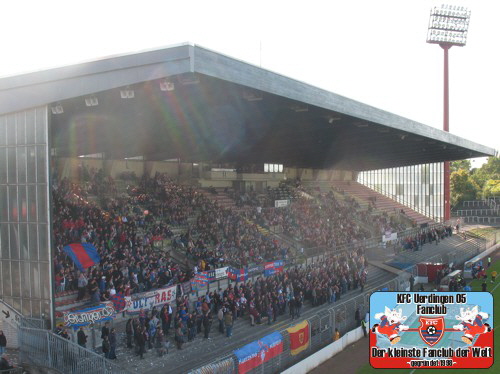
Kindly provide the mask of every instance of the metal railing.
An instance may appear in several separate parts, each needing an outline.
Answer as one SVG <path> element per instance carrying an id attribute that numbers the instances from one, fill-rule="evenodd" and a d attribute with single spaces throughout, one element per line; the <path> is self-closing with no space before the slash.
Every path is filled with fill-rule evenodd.
<path id="1" fill-rule="evenodd" d="M 462 218 L 465 223 L 474 224 L 472 223 L 483 224 L 489 224 L 487 225 L 496 224 L 500 224 L 500 217 L 493 217 L 473 216 L 466 216 Z"/>
<path id="2" fill-rule="evenodd" d="M 371 294 L 379 290 L 384 291 L 404 291 L 409 290 L 410 284 L 409 280 L 411 275 L 415 276 L 419 275 L 417 265 L 415 264 L 404 269 L 402 273 L 391 280 L 380 285 L 372 287 L 361 294 L 350 299 L 336 303 L 330 308 L 318 309 L 316 314 L 308 318 L 310 329 L 310 344 L 306 350 L 295 356 L 291 354 L 289 337 L 287 329 L 279 330 L 283 338 L 283 353 L 275 357 L 248 372 L 254 374 L 259 373 L 263 374 L 279 372 L 283 369 L 292 365 L 332 342 L 335 329 L 337 329 L 343 334 L 355 328 L 357 323 L 354 318 L 355 310 L 359 307 L 361 319 L 369 309 L 369 301 Z M 494 238 L 477 243 L 472 243 L 445 254 L 439 254 L 426 259 L 426 261 L 435 262 L 452 263 L 460 265 L 496 243 L 500 240 L 500 232 Z M 229 374 L 237 373 L 238 361 L 233 352 L 215 359 L 189 372 L 189 374 L 202 374 L 206 373 Z M 294 326 L 291 323 L 288 327 Z M 301 322 L 300 318 L 297 322 Z"/>
<path id="3" fill-rule="evenodd" d="M 20 344 L 19 353 L 20 361 L 27 363 L 55 369 L 65 374 L 94 374 L 98 373 L 109 374 L 131 373 L 131 372 L 99 355 L 70 341 L 60 337 L 47 330 L 24 327 L 19 327 L 19 338 Z"/>
<path id="4" fill-rule="evenodd" d="M 15 368 L 0 370 L 0 374 L 22 374 L 24 373 L 24 369 L 20 367 L 13 367 Z"/>
<path id="5" fill-rule="evenodd" d="M 490 209 L 460 209 L 456 211 L 456 215 L 461 216 L 493 216 L 496 214 L 498 214 L 498 210 L 489 208 Z"/>
<path id="6" fill-rule="evenodd" d="M 305 319 L 309 322 L 310 334 L 310 342 L 309 347 L 298 355 L 291 355 L 289 336 L 287 329 L 280 330 L 283 340 L 283 353 L 248 372 L 250 373 L 275 373 L 299 361 L 332 342 L 335 330 L 336 328 L 343 334 L 351 330 L 356 327 L 357 323 L 354 318 L 354 311 L 359 308 L 362 319 L 369 310 L 369 300 L 372 293 L 378 290 L 392 291 L 405 290 L 409 289 L 409 281 L 410 275 L 416 271 L 416 267 L 412 266 L 407 272 L 401 274 L 395 278 L 378 286 L 372 288 L 359 295 L 344 301 L 334 303 L 332 307 L 328 308 L 319 309 L 315 315 Z M 221 374 L 237 373 L 238 362 L 236 357 L 232 352 L 188 372 L 191 374 L 214 373 Z M 293 326 L 295 323 L 290 323 L 289 327 Z M 296 323 L 303 321 L 299 318 Z"/>

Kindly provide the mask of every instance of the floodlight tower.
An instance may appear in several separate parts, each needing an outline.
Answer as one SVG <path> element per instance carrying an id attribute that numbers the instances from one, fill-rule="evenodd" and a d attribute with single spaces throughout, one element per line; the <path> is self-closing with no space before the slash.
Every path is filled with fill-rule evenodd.
<path id="1" fill-rule="evenodd" d="M 443 122 L 443 130 L 449 133 L 449 88 L 448 65 L 448 50 L 453 46 L 465 46 L 470 18 L 471 11 L 463 7 L 450 5 L 441 5 L 441 7 L 434 7 L 431 11 L 427 37 L 427 42 L 440 45 L 444 52 L 444 99 Z M 450 220 L 450 166 L 449 161 L 444 161 L 444 221 Z"/>

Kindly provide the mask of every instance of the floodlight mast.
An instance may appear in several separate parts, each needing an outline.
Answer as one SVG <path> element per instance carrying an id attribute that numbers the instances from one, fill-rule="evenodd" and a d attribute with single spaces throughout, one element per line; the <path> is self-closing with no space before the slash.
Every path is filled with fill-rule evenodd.
<path id="1" fill-rule="evenodd" d="M 470 18 L 471 11 L 463 7 L 451 5 L 441 5 L 441 7 L 434 7 L 431 11 L 427 37 L 427 42 L 433 44 L 439 44 L 444 52 L 444 92 L 443 115 L 443 130 L 449 133 L 449 84 L 448 61 L 448 51 L 453 46 L 465 46 Z M 444 222 L 448 221 L 451 217 L 450 210 L 450 165 L 449 161 L 444 161 Z"/>

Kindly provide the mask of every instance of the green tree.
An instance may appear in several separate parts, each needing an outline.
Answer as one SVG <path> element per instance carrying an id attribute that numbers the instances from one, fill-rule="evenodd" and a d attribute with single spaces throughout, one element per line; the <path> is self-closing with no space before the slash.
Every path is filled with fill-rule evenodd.
<path id="1" fill-rule="evenodd" d="M 481 190 L 477 183 L 473 180 L 468 172 L 468 171 L 461 169 L 460 170 L 453 172 L 450 177 L 451 197 L 451 202 L 452 206 L 456 206 L 460 202 L 468 200 L 475 200 L 480 192 Z"/>
<path id="2" fill-rule="evenodd" d="M 466 159 L 467 160 L 462 160 L 454 161 L 450 163 L 450 172 L 454 172 L 459 170 L 462 169 L 468 171 L 472 170 L 471 169 L 471 161 Z"/>
<path id="3" fill-rule="evenodd" d="M 500 157 L 489 157 L 487 162 L 478 169 L 473 173 L 472 178 L 480 187 L 482 190 L 488 181 L 489 180 L 500 180 Z"/>
<path id="4" fill-rule="evenodd" d="M 483 196 L 484 198 L 491 197 L 500 197 L 500 180 L 495 180 L 491 179 L 489 180 L 488 180 L 483 188 Z"/>

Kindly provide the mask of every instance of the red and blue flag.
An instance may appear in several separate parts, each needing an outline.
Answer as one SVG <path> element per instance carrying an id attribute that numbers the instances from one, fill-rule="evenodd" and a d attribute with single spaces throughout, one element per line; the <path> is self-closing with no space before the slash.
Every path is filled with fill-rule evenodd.
<path id="1" fill-rule="evenodd" d="M 230 267 L 229 266 L 227 273 L 229 279 L 234 280 L 238 282 L 243 282 L 247 280 L 248 278 L 248 273 L 247 268 L 237 269 Z"/>
<path id="2" fill-rule="evenodd" d="M 100 258 L 95 247 L 91 244 L 87 243 L 74 243 L 63 247 L 64 252 L 71 258 L 79 270 L 81 271 L 94 265 L 100 262 Z"/>
<path id="3" fill-rule="evenodd" d="M 120 312 L 124 310 L 126 307 L 126 300 L 124 294 L 120 292 L 117 292 L 117 293 L 111 296 L 110 297 L 111 302 L 112 302 L 116 312 Z"/>
<path id="4" fill-rule="evenodd" d="M 196 291 L 208 285 L 208 277 L 206 272 L 200 272 L 196 274 L 195 274 L 194 278 L 191 281 L 191 287 L 193 291 Z"/>
<path id="5" fill-rule="evenodd" d="M 284 264 L 283 260 L 276 260 L 278 261 L 269 262 L 265 263 L 264 268 L 264 274 L 266 277 L 269 276 L 274 275 L 274 274 L 283 272 L 284 268 Z"/>

